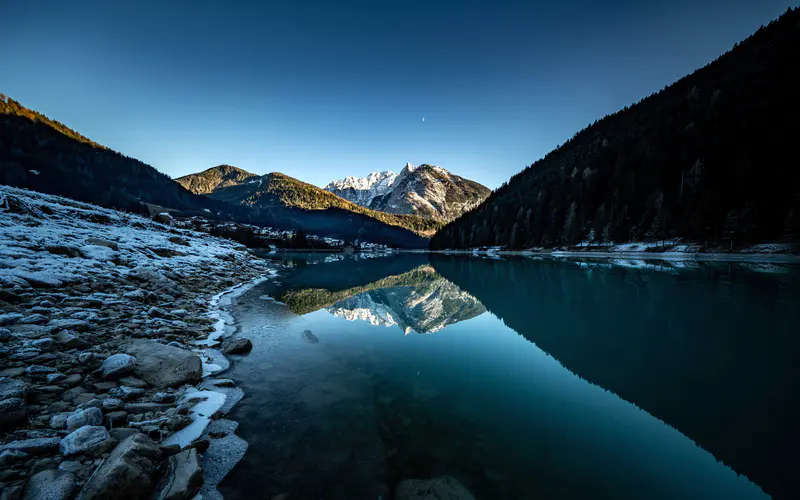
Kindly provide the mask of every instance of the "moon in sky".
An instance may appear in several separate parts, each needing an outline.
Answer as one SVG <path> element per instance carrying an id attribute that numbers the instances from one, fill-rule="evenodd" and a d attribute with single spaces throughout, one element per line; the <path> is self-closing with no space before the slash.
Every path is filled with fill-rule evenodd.
<path id="1" fill-rule="evenodd" d="M 424 116 L 422 119 L 422 122 L 426 121 L 425 120 Z"/>

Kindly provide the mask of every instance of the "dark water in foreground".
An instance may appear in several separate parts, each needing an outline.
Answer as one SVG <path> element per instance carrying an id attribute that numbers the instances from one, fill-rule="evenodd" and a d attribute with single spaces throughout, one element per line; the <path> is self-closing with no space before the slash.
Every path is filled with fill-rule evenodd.
<path id="1" fill-rule="evenodd" d="M 457 477 L 480 499 L 797 498 L 800 445 L 800 268 L 769 264 L 717 264 L 511 259 L 410 255 L 328 262 L 318 253 L 308 258 L 294 255 L 278 280 L 263 284 L 240 297 L 233 310 L 241 334 L 254 341 L 253 353 L 236 361 L 230 374 L 248 394 L 230 417 L 241 422 L 239 434 L 251 444 L 246 456 L 220 487 L 226 498 L 270 499 L 289 492 L 289 499 L 387 498 L 399 480 L 448 474 Z"/>

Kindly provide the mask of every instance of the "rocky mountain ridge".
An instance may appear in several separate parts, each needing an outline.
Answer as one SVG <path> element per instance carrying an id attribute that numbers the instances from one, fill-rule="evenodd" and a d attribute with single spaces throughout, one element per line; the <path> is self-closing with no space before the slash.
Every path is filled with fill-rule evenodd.
<path id="1" fill-rule="evenodd" d="M 364 177 L 359 178 L 352 176 L 345 177 L 344 179 L 332 181 L 324 189 L 352 202 L 365 207 L 369 207 L 373 200 L 377 197 L 384 196 L 390 192 L 398 174 L 391 171 L 385 171 L 381 172 L 373 172 Z"/>
<path id="2" fill-rule="evenodd" d="M 275 172 L 259 176 L 235 167 L 224 165 L 175 179 L 178 183 L 197 194 L 204 193 L 210 198 L 239 206 L 247 206 L 261 211 L 291 210 L 309 220 L 319 214 L 329 215 L 327 222 L 316 217 L 314 223 L 306 223 L 307 230 L 326 235 L 347 233 L 340 238 L 376 240 L 371 234 L 397 233 L 396 240 L 402 238 L 400 231 L 409 233 L 405 239 L 412 245 L 423 246 L 420 236 L 430 236 L 442 225 L 436 221 L 411 214 L 390 214 L 366 208 L 341 198 L 329 192 L 281 173 Z M 360 219 L 359 225 L 370 225 L 369 230 L 354 227 L 355 219 Z M 354 219 L 348 222 L 342 218 Z"/>
<path id="3" fill-rule="evenodd" d="M 444 221 L 450 221 L 477 206 L 488 197 L 491 191 L 480 184 L 453 174 L 439 166 L 424 164 L 417 166 L 407 163 L 398 175 L 391 171 L 374 172 L 363 178 L 349 177 L 329 183 L 325 189 L 349 201 L 374 210 L 397 214 L 413 214 Z"/>

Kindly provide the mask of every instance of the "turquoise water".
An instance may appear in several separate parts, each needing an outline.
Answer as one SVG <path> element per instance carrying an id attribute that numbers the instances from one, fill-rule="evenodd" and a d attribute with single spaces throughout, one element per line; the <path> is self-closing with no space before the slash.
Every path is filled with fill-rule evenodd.
<path id="1" fill-rule="evenodd" d="M 232 414 L 251 448 L 220 489 L 229 498 L 271 498 L 288 492 L 290 498 L 390 498 L 390 490 L 402 479 L 451 474 L 480 498 L 791 498 L 798 489 L 792 466 L 798 445 L 798 340 L 800 273 L 797 268 L 772 264 L 699 264 L 628 261 L 585 261 L 517 258 L 507 260 L 415 255 L 363 259 L 291 255 L 277 280 L 263 284 L 239 298 L 233 310 L 241 334 L 255 343 L 251 355 L 235 360 L 231 373 L 248 395 Z"/>

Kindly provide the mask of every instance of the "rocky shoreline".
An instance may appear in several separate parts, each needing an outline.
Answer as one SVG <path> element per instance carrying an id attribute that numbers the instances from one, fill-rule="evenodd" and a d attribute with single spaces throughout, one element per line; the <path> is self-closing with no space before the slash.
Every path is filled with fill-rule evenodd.
<path id="1" fill-rule="evenodd" d="M 0 466 L 0 500 L 139 498 L 165 499 L 222 498 L 215 488 L 245 451 L 246 443 L 235 435 L 237 423 L 223 418 L 244 393 L 222 375 L 231 362 L 226 358 L 248 352 L 248 341 L 226 339 L 232 329 L 220 311 L 228 294 L 242 293 L 242 285 L 270 274 L 270 266 L 237 243 L 157 223 L 141 217 L 20 189 L 0 187 Z"/>

